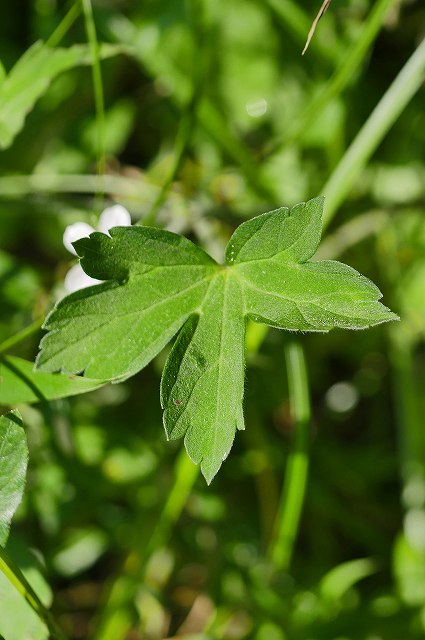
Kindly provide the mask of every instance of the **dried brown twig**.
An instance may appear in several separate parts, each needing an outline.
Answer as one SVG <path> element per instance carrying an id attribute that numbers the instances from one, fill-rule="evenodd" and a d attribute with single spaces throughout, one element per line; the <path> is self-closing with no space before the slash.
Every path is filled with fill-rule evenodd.
<path id="1" fill-rule="evenodd" d="M 331 0 L 324 0 L 320 8 L 318 13 L 315 18 L 309 31 L 306 43 L 302 52 L 303 56 L 308 47 L 313 36 L 318 23 L 321 18 L 329 7 Z"/>

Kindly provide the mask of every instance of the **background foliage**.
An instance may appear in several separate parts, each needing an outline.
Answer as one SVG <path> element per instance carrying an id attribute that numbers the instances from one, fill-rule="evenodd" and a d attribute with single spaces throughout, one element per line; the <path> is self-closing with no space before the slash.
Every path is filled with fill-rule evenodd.
<path id="1" fill-rule="evenodd" d="M 159 380 L 166 353 L 131 380 L 73 397 L 40 402 L 40 391 L 29 384 L 12 399 L 0 383 L 2 414 L 19 403 L 30 452 L 26 491 L 12 526 L 6 553 L 19 565 L 43 603 L 49 606 L 53 591 L 53 615 L 68 637 L 102 640 L 182 638 L 253 638 L 257 640 L 393 640 L 425 636 L 425 439 L 423 431 L 424 397 L 425 182 L 424 43 L 425 10 L 420 0 L 348 0 L 331 4 L 305 57 L 299 55 L 318 6 L 313 0 L 100 0 L 92 5 L 39 0 L 4 5 L 0 27 L 0 57 L 7 77 L 0 82 L 0 342 L 2 377 L 9 371 L 32 375 L 20 358 L 34 360 L 40 336 L 39 321 L 63 293 L 63 278 L 71 262 L 61 240 L 65 226 L 80 219 L 95 225 L 102 208 L 116 201 L 127 206 L 133 218 L 186 234 L 219 260 L 235 225 L 261 212 L 325 194 L 328 228 L 318 257 L 342 259 L 375 281 L 384 293 L 384 302 L 403 318 L 400 324 L 353 333 L 337 330 L 327 335 L 300 335 L 309 374 L 312 401 L 310 478 L 301 523 L 291 563 L 282 561 L 278 541 L 281 492 L 293 431 L 285 361 L 288 333 L 251 327 L 247 337 L 248 359 L 244 399 L 246 426 L 213 484 L 208 488 L 178 442 L 165 443 L 159 399 Z M 47 637 L 47 631 L 3 574 L 0 580 L 0 632 L 8 640 Z M 101 78 L 96 63 L 96 34 L 100 42 Z M 41 38 L 54 52 L 33 44 Z"/>

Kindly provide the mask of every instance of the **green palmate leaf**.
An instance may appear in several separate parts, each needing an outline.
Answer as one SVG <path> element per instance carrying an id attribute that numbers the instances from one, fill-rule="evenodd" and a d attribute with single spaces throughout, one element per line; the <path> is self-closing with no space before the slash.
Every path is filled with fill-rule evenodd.
<path id="1" fill-rule="evenodd" d="M 291 210 L 284 208 L 260 216 L 240 226 L 233 235 L 226 250 L 226 260 L 235 265 L 245 289 L 248 313 L 256 320 L 284 329 L 296 331 L 327 331 L 334 327 L 361 329 L 397 318 L 378 302 L 381 295 L 379 289 L 369 280 L 344 264 L 334 261 L 307 262 L 314 254 L 320 241 L 323 198 L 317 198 L 306 204 L 295 205 Z"/>
<path id="2" fill-rule="evenodd" d="M 208 289 L 210 281 L 216 270 L 215 263 L 208 255 L 184 238 L 171 233 L 150 228 L 132 227 L 118 227 L 110 230 L 111 238 L 98 232 L 73 244 L 82 257 L 81 263 L 85 271 L 94 278 L 107 279 L 106 283 L 79 291 L 61 301 L 44 325 L 52 332 L 44 338 L 43 349 L 37 361 L 38 367 L 48 371 L 62 371 L 66 373 L 84 372 L 87 376 L 96 378 L 100 372 L 103 379 L 118 380 L 131 376 L 147 364 L 170 340 L 194 311 L 200 307 Z"/>
<path id="3" fill-rule="evenodd" d="M 75 293 L 61 301 L 47 318 L 45 328 L 50 332 L 43 338 L 37 362 L 38 368 L 48 372 L 83 373 L 90 377 L 119 381 L 132 375 L 148 363 L 181 328 L 166 364 L 161 385 L 161 403 L 164 410 L 164 424 L 168 438 L 184 437 L 188 454 L 199 463 L 208 482 L 212 479 L 230 450 L 236 430 L 243 429 L 244 334 L 246 318 L 291 331 L 326 331 L 335 327 L 360 329 L 398 318 L 379 302 L 381 294 L 374 284 L 346 265 L 331 261 L 309 262 L 320 241 L 323 198 L 318 198 L 289 209 L 283 208 L 250 220 L 236 230 L 228 244 L 225 265 L 218 265 L 201 249 L 186 239 L 170 232 L 144 227 L 118 227 L 110 230 L 110 236 L 97 233 L 74 243 L 87 275 L 107 282 Z"/>
<path id="4" fill-rule="evenodd" d="M 95 389 L 105 384 L 103 381 L 69 375 L 63 375 L 34 371 L 34 364 L 21 358 L 12 356 L 2 356 L 0 360 L 0 405 L 15 405 L 19 403 L 33 403 L 81 394 Z"/>
<path id="5" fill-rule="evenodd" d="M 7 540 L 11 520 L 22 498 L 24 488 L 28 456 L 28 449 L 20 415 L 17 411 L 12 411 L 0 417 L 0 546 L 4 546 Z"/>
<path id="6" fill-rule="evenodd" d="M 0 70 L 0 148 L 5 149 L 11 145 L 15 137 L 23 127 L 26 115 L 33 107 L 36 101 L 45 93 L 53 79 L 61 73 L 76 66 L 91 64 L 92 58 L 89 47 L 85 45 L 75 45 L 69 48 L 52 48 L 39 41 L 32 45 L 18 61 L 7 76 L 2 76 Z M 100 49 L 100 56 L 104 58 L 123 52 L 121 47 L 110 45 L 103 45 Z"/>
<path id="7" fill-rule="evenodd" d="M 167 361 L 161 384 L 161 403 L 164 409 L 164 423 L 167 436 L 174 439 L 184 436 L 187 452 L 194 462 L 201 462 L 201 469 L 207 481 L 211 481 L 229 452 L 232 445 L 236 428 L 244 429 L 242 410 L 244 357 L 245 307 L 242 288 L 231 270 L 221 270 L 213 277 L 204 298 L 200 315 L 191 316 L 184 326 Z"/>

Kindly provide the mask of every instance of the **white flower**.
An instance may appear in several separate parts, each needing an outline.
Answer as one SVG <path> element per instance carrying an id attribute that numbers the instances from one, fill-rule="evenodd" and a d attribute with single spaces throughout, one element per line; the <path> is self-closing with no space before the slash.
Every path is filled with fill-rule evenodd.
<path id="1" fill-rule="evenodd" d="M 107 234 L 110 229 L 117 226 L 131 226 L 131 218 L 129 213 L 122 205 L 115 205 L 105 209 L 100 216 L 97 228 L 98 231 Z M 87 275 L 79 264 L 70 268 L 65 278 L 64 285 L 67 294 L 71 293 L 78 290 L 102 282 Z M 75 256 L 77 255 L 72 243 L 79 239 L 88 236 L 96 230 L 90 225 L 84 222 L 77 222 L 66 227 L 63 236 L 63 242 L 66 249 Z"/>

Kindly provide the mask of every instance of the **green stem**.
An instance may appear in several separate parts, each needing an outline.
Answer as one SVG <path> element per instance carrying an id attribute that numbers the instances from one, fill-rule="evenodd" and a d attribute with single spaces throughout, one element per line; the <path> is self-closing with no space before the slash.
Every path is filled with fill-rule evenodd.
<path id="1" fill-rule="evenodd" d="M 173 526 L 178 520 L 186 504 L 200 470 L 199 465 L 195 465 L 188 457 L 183 449 L 176 460 L 174 481 L 160 516 L 146 544 L 141 548 L 128 554 L 116 579 L 110 586 L 102 612 L 94 633 L 94 639 L 99 640 L 113 640 L 126 637 L 133 623 L 132 605 L 137 587 L 143 582 L 146 565 L 153 552 L 166 544 Z"/>
<path id="2" fill-rule="evenodd" d="M 44 318 L 39 318 L 29 325 L 14 335 L 4 341 L 0 345 L 0 355 L 11 349 L 11 348 L 20 343 L 30 336 L 38 332 L 44 322 Z"/>
<path id="3" fill-rule="evenodd" d="M 326 198 L 325 216 L 323 222 L 324 228 L 330 223 L 338 208 L 349 192 L 362 169 L 421 85 L 425 74 L 425 38 L 414 52 L 397 76 L 353 141 L 322 190 Z"/>
<path id="4" fill-rule="evenodd" d="M 83 8 L 87 36 L 93 60 L 92 65 L 92 72 L 96 113 L 97 135 L 97 169 L 99 178 L 103 178 L 105 171 L 106 160 L 105 139 L 105 114 L 103 85 L 100 61 L 99 45 L 97 36 L 92 7 L 91 0 L 81 0 Z M 102 185 L 99 189 L 97 196 L 102 197 L 104 191 L 102 179 Z"/>
<path id="5" fill-rule="evenodd" d="M 48 39 L 45 45 L 52 47 L 56 47 L 62 40 L 65 35 L 69 30 L 72 26 L 79 15 L 81 10 L 80 4 L 78 3 L 73 3 L 71 7 L 62 20 Z"/>
<path id="6" fill-rule="evenodd" d="M 143 558 L 148 559 L 154 550 L 160 548 L 165 545 L 171 533 L 172 526 L 177 522 L 186 504 L 200 471 L 200 465 L 195 465 L 188 456 L 185 450 L 182 450 L 177 459 L 175 467 L 175 480 L 156 525 L 143 552 Z"/>
<path id="7" fill-rule="evenodd" d="M 415 364 L 413 343 L 407 339 L 402 326 L 392 327 L 389 333 L 390 343 L 390 355 L 392 367 L 396 415 L 400 446 L 400 470 L 402 482 L 405 490 L 412 483 L 421 487 L 423 492 L 425 486 L 425 440 L 423 428 L 423 414 L 420 400 L 421 396 L 421 382 L 417 374 L 417 368 Z M 406 510 L 413 508 L 423 508 L 423 493 L 403 491 L 403 500 Z"/>
<path id="8" fill-rule="evenodd" d="M 299 525 L 306 490 L 309 460 L 308 458 L 310 410 L 309 389 L 307 373 L 303 350 L 300 344 L 295 342 L 290 342 L 285 349 L 285 358 L 287 367 L 290 408 L 295 427 L 293 448 L 288 457 L 280 506 L 277 519 L 276 534 L 272 543 L 269 554 L 271 561 L 276 569 L 285 571 L 289 570 Z"/>
<path id="9" fill-rule="evenodd" d="M 43 604 L 21 571 L 7 555 L 4 549 L 0 545 L 0 570 L 17 590 L 25 599 L 40 619 L 47 627 L 51 637 L 57 640 L 66 640 L 66 636 L 57 625 L 48 609 Z"/>
<path id="10" fill-rule="evenodd" d="M 333 233 L 326 236 L 321 243 L 315 255 L 315 260 L 325 260 L 334 259 L 341 255 L 350 248 L 356 245 L 369 236 L 377 234 L 389 224 L 390 216 L 390 211 L 382 209 L 376 209 L 357 216 L 337 228 Z M 402 213 L 399 208 L 399 213 Z"/>
<path id="11" fill-rule="evenodd" d="M 206 36 L 203 23 L 202 4 L 199 0 L 191 0 L 189 5 L 191 22 L 193 23 L 192 32 L 197 36 L 193 58 L 191 85 L 191 97 L 182 117 L 177 132 L 174 150 L 172 167 L 148 215 L 140 223 L 149 226 L 154 224 L 158 213 L 165 200 L 171 186 L 176 178 L 181 167 L 189 146 L 192 133 L 197 117 L 198 106 L 202 97 L 205 74 L 205 57 L 203 53 L 207 48 L 205 44 Z"/>
<path id="12" fill-rule="evenodd" d="M 177 134 L 174 152 L 173 163 L 169 174 L 152 206 L 151 210 L 145 218 L 141 219 L 140 223 L 146 226 L 150 226 L 154 225 L 158 212 L 164 203 L 170 188 L 177 176 L 188 148 L 194 121 L 194 114 L 195 108 L 193 104 L 188 110 L 181 119 Z"/>
<path id="13" fill-rule="evenodd" d="M 259 162 L 253 159 L 252 152 L 238 136 L 233 131 L 230 123 L 227 122 L 212 102 L 205 99 L 200 106 L 198 113 L 198 121 L 205 131 L 236 164 L 245 177 L 248 185 L 259 198 L 263 199 L 268 206 L 279 207 L 278 197 L 272 185 L 265 181 L 261 174 Z"/>

